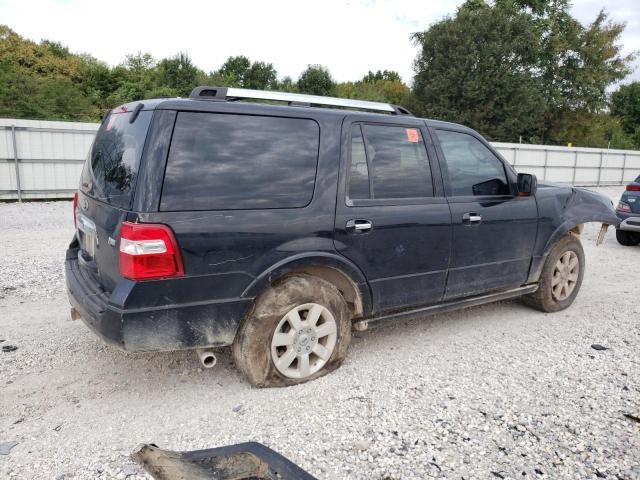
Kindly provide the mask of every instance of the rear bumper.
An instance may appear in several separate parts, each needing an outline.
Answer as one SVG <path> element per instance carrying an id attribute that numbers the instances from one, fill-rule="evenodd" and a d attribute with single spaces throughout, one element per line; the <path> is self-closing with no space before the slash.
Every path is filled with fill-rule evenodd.
<path id="1" fill-rule="evenodd" d="M 80 313 L 82 321 L 97 335 L 106 342 L 126 351 L 160 351 L 224 346 L 232 343 L 241 320 L 252 299 L 230 299 L 149 306 L 145 307 L 127 308 L 127 304 L 135 290 L 136 283 L 126 280 L 118 284 L 111 295 L 103 291 L 82 271 L 77 258 L 77 249 L 71 247 L 67 252 L 65 263 L 66 284 L 70 303 Z M 119 304 L 114 303 L 113 298 L 119 299 Z"/>
<path id="2" fill-rule="evenodd" d="M 625 214 L 618 212 L 618 217 L 622 220 L 617 229 L 628 231 L 636 232 L 640 232 L 640 214 L 637 213 Z"/>

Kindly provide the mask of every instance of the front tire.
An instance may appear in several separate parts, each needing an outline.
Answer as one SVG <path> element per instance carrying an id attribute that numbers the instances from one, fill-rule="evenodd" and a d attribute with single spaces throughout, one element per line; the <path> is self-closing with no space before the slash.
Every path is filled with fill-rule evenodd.
<path id="1" fill-rule="evenodd" d="M 339 367 L 346 356 L 351 336 L 351 325 L 349 311 L 346 301 L 334 285 L 322 279 L 304 274 L 296 274 L 271 287 L 258 298 L 253 309 L 242 323 L 233 344 L 233 355 L 236 366 L 253 385 L 259 387 L 277 387 L 299 384 L 322 376 Z"/>
<path id="2" fill-rule="evenodd" d="M 585 264 L 585 258 L 583 248 L 578 238 L 572 234 L 568 234 L 559 240 L 547 257 L 538 283 L 539 287 L 537 291 L 522 298 L 527 305 L 544 312 L 556 312 L 567 308 L 573 303 L 580 289 L 583 280 Z"/>
<path id="3" fill-rule="evenodd" d="M 634 246 L 640 244 L 640 233 L 627 231 L 618 229 L 616 229 L 616 238 L 619 243 L 624 246 Z"/>

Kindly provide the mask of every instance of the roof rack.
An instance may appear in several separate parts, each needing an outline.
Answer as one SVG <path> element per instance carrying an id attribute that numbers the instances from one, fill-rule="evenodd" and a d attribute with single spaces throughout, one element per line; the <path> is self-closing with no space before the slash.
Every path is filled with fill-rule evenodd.
<path id="1" fill-rule="evenodd" d="M 218 101 L 248 99 L 264 100 L 285 102 L 292 106 L 308 106 L 315 105 L 330 106 L 359 109 L 381 112 L 399 115 L 412 115 L 408 110 L 402 107 L 387 103 L 331 97 L 304 94 L 269 91 L 227 87 L 218 87 L 200 86 L 193 89 L 189 95 L 189 99 Z"/>

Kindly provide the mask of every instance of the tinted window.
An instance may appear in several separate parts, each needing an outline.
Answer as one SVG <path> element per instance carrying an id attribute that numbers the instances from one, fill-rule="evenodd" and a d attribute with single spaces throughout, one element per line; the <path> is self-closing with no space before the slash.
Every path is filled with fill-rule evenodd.
<path id="1" fill-rule="evenodd" d="M 319 127 L 314 121 L 304 119 L 183 112 L 178 114 L 167 164 L 161 202 L 161 210 L 205 210 L 303 207 L 311 201 L 314 189 L 319 140 Z"/>
<path id="2" fill-rule="evenodd" d="M 364 143 L 360 125 L 355 125 L 352 131 L 351 154 L 351 159 L 349 177 L 348 197 L 352 199 L 366 199 L 370 198 L 369 179 L 369 175 Z"/>
<path id="3" fill-rule="evenodd" d="M 372 198 L 379 199 L 427 197 L 433 195 L 433 188 L 426 150 L 421 134 L 419 129 L 395 126 L 362 125 L 364 135 L 367 155 L 373 171 L 373 187 Z"/>
<path id="4" fill-rule="evenodd" d="M 508 195 L 510 191 L 503 163 L 480 141 L 472 135 L 463 133 L 443 130 L 436 130 L 445 159 L 452 192 L 453 196 L 490 195 Z"/>
<path id="5" fill-rule="evenodd" d="M 130 208 L 140 159 L 152 113 L 151 111 L 141 111 L 133 124 L 129 123 L 132 113 L 111 113 L 100 126 L 83 170 L 81 178 L 81 190 L 92 197 L 121 208 Z"/>

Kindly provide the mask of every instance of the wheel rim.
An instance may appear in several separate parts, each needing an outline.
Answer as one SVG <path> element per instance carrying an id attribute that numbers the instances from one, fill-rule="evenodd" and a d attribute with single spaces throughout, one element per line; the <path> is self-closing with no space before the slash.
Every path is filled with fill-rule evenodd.
<path id="1" fill-rule="evenodd" d="M 321 305 L 314 303 L 309 303 L 295 307 L 291 310 L 281 319 L 274 332 L 271 344 L 272 361 L 279 372 L 289 378 L 303 378 L 308 377 L 321 370 L 331 357 L 337 341 L 337 325 L 334 317 L 328 309 Z"/>
<path id="2" fill-rule="evenodd" d="M 573 251 L 567 251 L 560 256 L 554 268 L 552 280 L 552 296 L 557 301 L 561 301 L 566 299 L 571 296 L 577 285 L 579 274 L 579 260 L 577 254 Z"/>

